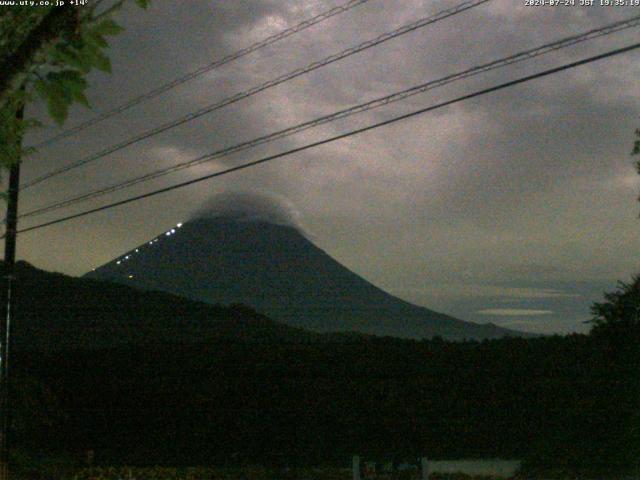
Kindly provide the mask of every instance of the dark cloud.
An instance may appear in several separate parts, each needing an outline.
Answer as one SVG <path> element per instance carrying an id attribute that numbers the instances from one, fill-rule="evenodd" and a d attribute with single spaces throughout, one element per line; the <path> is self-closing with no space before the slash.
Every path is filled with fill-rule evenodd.
<path id="1" fill-rule="evenodd" d="M 292 204 L 282 197 L 273 194 L 261 192 L 239 192 L 227 192 L 215 195 L 193 214 L 192 219 L 229 217 L 243 221 L 262 221 L 279 225 L 291 226 L 303 232 L 304 230 L 301 224 L 301 215 Z"/>
<path id="2" fill-rule="evenodd" d="M 554 310 L 534 328 L 550 331 L 578 330 L 596 293 L 561 288 L 582 297 L 541 297 L 504 306 L 499 294 L 487 303 L 488 287 L 554 289 L 552 283 L 584 280 L 614 287 L 616 278 L 625 278 L 639 269 L 635 196 L 640 186 L 629 153 L 637 123 L 639 55 L 630 54 L 489 95 L 213 181 L 23 237 L 18 252 L 42 267 L 79 274 L 185 219 L 213 196 L 216 205 L 238 205 L 289 219 L 292 207 L 279 205 L 282 197 L 299 212 L 318 245 L 369 280 L 416 302 L 476 321 L 487 321 L 473 312 L 491 308 Z M 525 7 L 523 2 L 495 1 L 389 42 L 272 89 L 126 149 L 97 163 L 23 193 L 23 210 L 170 165 L 358 103 L 636 14 L 637 8 L 571 7 Z M 189 1 L 155 0 L 147 13 L 132 8 L 120 16 L 128 31 L 113 42 L 114 74 L 92 74 L 90 99 L 98 112 L 212 61 L 340 2 L 261 0 Z M 437 2 L 373 0 L 345 14 L 201 77 L 35 156 L 23 166 L 25 179 L 72 160 L 390 30 L 458 3 L 450 0 Z M 249 151 L 212 162 L 114 195 L 118 199 L 310 142 L 485 87 L 637 41 L 637 30 L 631 30 L 477 77 Z M 73 108 L 69 126 L 90 117 L 91 112 Z M 226 193 L 257 192 L 250 202 Z M 52 133 L 46 129 L 32 136 L 33 142 Z M 43 106 L 35 106 L 31 115 L 42 116 Z"/>

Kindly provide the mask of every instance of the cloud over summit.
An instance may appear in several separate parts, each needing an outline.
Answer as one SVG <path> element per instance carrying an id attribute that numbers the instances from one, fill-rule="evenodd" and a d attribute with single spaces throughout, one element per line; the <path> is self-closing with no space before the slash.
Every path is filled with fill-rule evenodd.
<path id="1" fill-rule="evenodd" d="M 194 212 L 192 219 L 230 217 L 242 221 L 261 221 L 279 225 L 294 227 L 301 232 L 304 232 L 300 213 L 291 202 L 282 196 L 271 193 L 255 191 L 231 191 L 212 196 L 204 205 Z"/>

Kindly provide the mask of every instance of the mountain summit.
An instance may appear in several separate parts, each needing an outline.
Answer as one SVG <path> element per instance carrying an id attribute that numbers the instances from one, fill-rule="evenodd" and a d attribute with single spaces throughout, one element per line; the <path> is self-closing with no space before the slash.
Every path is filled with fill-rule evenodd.
<path id="1" fill-rule="evenodd" d="M 452 340 L 496 338 L 510 334 L 516 336 L 522 334 L 489 324 L 470 323 L 405 302 L 383 291 L 343 266 L 314 244 L 296 227 L 264 220 L 265 216 L 250 216 L 236 211 L 192 220 L 178 225 L 159 236 L 89 273 L 87 277 L 113 281 L 148 290 L 159 290 L 210 303 L 230 304 L 241 303 L 252 307 L 276 320 L 290 325 L 320 332 L 349 331 L 408 338 L 428 338 L 438 335 Z"/>

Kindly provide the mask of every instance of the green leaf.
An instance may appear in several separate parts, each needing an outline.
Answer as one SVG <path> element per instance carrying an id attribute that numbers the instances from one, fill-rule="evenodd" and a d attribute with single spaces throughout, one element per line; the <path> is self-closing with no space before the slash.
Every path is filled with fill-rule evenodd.
<path id="1" fill-rule="evenodd" d="M 72 98 L 88 108 L 89 104 L 84 92 L 88 85 L 86 80 L 82 77 L 80 73 L 76 71 L 64 71 L 59 73 L 60 82 L 62 87 L 66 93 L 70 94 Z"/>
<path id="2" fill-rule="evenodd" d="M 71 91 L 65 85 L 62 80 L 53 80 L 49 82 L 49 98 L 54 97 L 59 98 L 63 100 L 67 103 L 71 103 L 73 99 L 73 95 Z"/>
<path id="3" fill-rule="evenodd" d="M 79 103 L 88 108 L 90 108 L 90 104 L 87 98 L 84 93 L 82 91 L 78 92 L 74 92 L 73 95 L 74 99 Z"/>
<path id="4" fill-rule="evenodd" d="M 47 100 L 49 95 L 48 84 L 44 81 L 39 79 L 34 82 L 34 87 L 39 96 L 44 100 Z"/>
<path id="5" fill-rule="evenodd" d="M 108 43 L 101 33 L 96 32 L 92 32 L 85 35 L 84 38 L 85 42 L 91 43 L 94 46 L 98 48 L 108 48 Z"/>
<path id="6" fill-rule="evenodd" d="M 81 55 L 80 51 L 67 46 L 60 46 L 52 51 L 52 57 L 58 62 L 77 68 L 84 73 L 88 73 L 91 68 L 91 62 L 89 61 Z"/>
<path id="7" fill-rule="evenodd" d="M 95 32 L 100 35 L 116 35 L 125 30 L 112 19 L 108 19 L 103 21 L 97 25 L 92 29 Z"/>
<path id="8" fill-rule="evenodd" d="M 69 102 L 61 96 L 51 95 L 48 99 L 48 109 L 49 113 L 56 123 L 62 125 L 67 118 L 68 112 Z"/>
<path id="9" fill-rule="evenodd" d="M 94 58 L 93 65 L 98 69 L 107 73 L 111 73 L 112 69 L 111 66 L 111 62 L 109 58 L 103 52 L 98 50 L 98 51 L 94 52 L 93 57 Z"/>
<path id="10" fill-rule="evenodd" d="M 80 55 L 85 63 L 89 63 L 90 67 L 94 67 L 104 72 L 111 73 L 111 63 L 108 57 L 103 53 L 101 49 L 90 43 L 85 42 L 83 49 L 80 51 Z"/>
<path id="11" fill-rule="evenodd" d="M 88 86 L 87 81 L 83 77 L 81 73 L 75 70 L 66 70 L 50 74 L 52 78 L 61 83 L 64 88 L 74 91 L 83 91 Z"/>
<path id="12" fill-rule="evenodd" d="M 54 77 L 54 79 L 47 82 L 47 101 L 49 114 L 60 126 L 66 120 L 68 112 L 68 108 L 73 98 L 72 94 L 67 90 L 64 87 L 62 82 Z"/>
<path id="13" fill-rule="evenodd" d="M 148 8 L 150 1 L 151 0 L 135 0 L 137 5 L 141 8 L 146 9 Z"/>
<path id="14" fill-rule="evenodd" d="M 93 65 L 93 57 L 92 50 L 85 47 L 77 52 L 79 68 L 82 73 L 88 73 L 92 69 Z"/>

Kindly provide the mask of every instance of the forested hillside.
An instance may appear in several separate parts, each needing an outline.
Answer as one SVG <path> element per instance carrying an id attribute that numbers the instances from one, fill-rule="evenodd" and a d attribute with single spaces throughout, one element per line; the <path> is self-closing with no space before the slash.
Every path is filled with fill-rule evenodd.
<path id="1" fill-rule="evenodd" d="M 94 450 L 99 464 L 229 465 L 242 464 L 347 464 L 352 453 L 402 458 L 425 455 L 431 458 L 472 457 L 524 458 L 528 469 L 596 472 L 601 475 L 637 468 L 640 455 L 638 323 L 597 325 L 594 334 L 532 338 L 509 338 L 479 342 L 448 342 L 438 338 L 421 341 L 359 335 L 322 335 L 280 325 L 243 306 L 225 307 L 190 302 L 175 296 L 137 291 L 128 287 L 43 273 L 23 264 L 19 270 L 21 302 L 15 324 L 16 349 L 13 358 L 13 422 L 15 445 L 21 451 L 81 459 L 87 450 Z M 81 312 L 69 316 L 69 301 Z M 46 286 L 35 280 L 46 276 Z"/>

